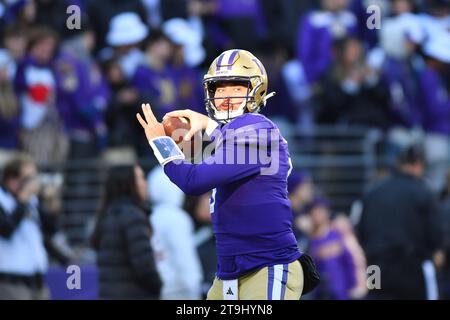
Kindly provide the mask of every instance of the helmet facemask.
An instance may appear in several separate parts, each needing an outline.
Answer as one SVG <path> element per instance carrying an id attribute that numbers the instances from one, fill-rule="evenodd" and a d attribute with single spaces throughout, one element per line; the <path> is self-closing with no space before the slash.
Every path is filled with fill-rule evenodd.
<path id="1" fill-rule="evenodd" d="M 256 105 L 255 94 L 257 87 L 253 87 L 253 83 L 255 79 L 251 79 L 251 77 L 228 77 L 217 77 L 204 80 L 205 100 L 206 109 L 210 117 L 216 121 L 223 123 L 226 123 L 239 116 L 247 112 L 257 112 L 260 107 Z M 216 98 L 215 94 L 217 86 L 224 83 L 234 85 L 239 84 L 247 87 L 246 95 L 242 96 L 232 96 Z M 227 110 L 221 110 L 215 105 L 216 100 L 237 99 L 240 98 L 244 99 L 237 109 L 233 110 L 231 105 Z"/>

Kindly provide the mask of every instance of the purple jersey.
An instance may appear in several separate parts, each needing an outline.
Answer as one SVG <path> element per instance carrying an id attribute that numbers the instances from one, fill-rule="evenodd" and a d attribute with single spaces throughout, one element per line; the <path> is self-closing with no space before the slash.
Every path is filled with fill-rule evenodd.
<path id="1" fill-rule="evenodd" d="M 317 82 L 333 61 L 333 52 L 332 47 L 335 40 L 350 36 L 355 34 L 357 25 L 355 16 L 351 12 L 344 10 L 334 13 L 326 11 L 315 10 L 304 15 L 300 21 L 298 28 L 297 46 L 297 57 L 304 67 L 306 77 L 310 83 Z"/>
<path id="2" fill-rule="evenodd" d="M 350 298 L 348 293 L 356 284 L 356 275 L 355 264 L 351 255 L 344 243 L 341 234 L 334 230 L 330 230 L 326 234 L 318 238 L 314 238 L 310 240 L 310 252 L 316 264 L 318 271 L 323 278 L 323 282 L 316 292 L 320 296 L 324 298 L 340 300 L 346 300 Z"/>
<path id="3" fill-rule="evenodd" d="M 199 164 L 177 163 L 171 162 L 165 165 L 165 171 L 169 178 L 185 192 L 189 194 L 202 194 L 214 189 L 211 199 L 212 220 L 216 241 L 218 260 L 217 277 L 225 280 L 237 278 L 270 265 L 290 263 L 301 257 L 291 225 L 292 215 L 287 194 L 287 177 L 291 167 L 287 144 L 275 124 L 261 114 L 244 114 L 219 129 L 223 139 L 216 140 L 216 153 Z M 251 161 L 250 153 L 255 150 L 259 151 L 264 149 L 270 162 Z M 228 133 L 236 130 L 244 133 L 245 139 L 241 136 L 230 138 Z M 245 161 L 239 161 L 238 157 L 245 154 Z M 228 161 L 231 152 L 232 161 Z"/>
<path id="4" fill-rule="evenodd" d="M 450 98 L 446 89 L 443 77 L 436 71 L 428 67 L 427 67 L 419 74 L 419 90 L 421 97 L 420 103 L 423 124 L 422 125 L 426 133 L 436 133 L 446 135 L 450 135 Z"/>

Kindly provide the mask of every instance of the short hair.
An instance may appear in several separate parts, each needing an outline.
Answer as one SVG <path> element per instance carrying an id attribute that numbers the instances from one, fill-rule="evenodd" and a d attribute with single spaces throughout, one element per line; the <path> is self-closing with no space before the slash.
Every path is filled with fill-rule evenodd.
<path id="1" fill-rule="evenodd" d="M 425 152 L 422 144 L 416 144 L 418 143 L 414 144 L 413 144 L 406 147 L 398 154 L 397 159 L 397 163 L 401 165 L 410 164 L 416 164 L 414 163 L 420 162 L 425 163 Z"/>
<path id="2" fill-rule="evenodd" d="M 4 30 L 4 34 L 3 37 L 4 39 L 14 37 L 26 37 L 24 30 L 21 29 L 14 25 L 7 25 Z"/>
<path id="3" fill-rule="evenodd" d="M 22 153 L 15 156 L 5 164 L 3 171 L 2 182 L 2 184 L 5 184 L 8 180 L 13 179 L 20 177 L 22 170 L 23 167 L 30 164 L 35 165 L 35 163 L 33 159 L 30 155 L 23 153 Z"/>
<path id="4" fill-rule="evenodd" d="M 155 43 L 161 40 L 168 41 L 166 42 L 173 43 L 171 39 L 160 29 L 152 29 L 152 30 L 149 35 L 146 39 L 144 43 L 146 43 L 144 45 L 145 49 L 147 49 Z"/>
<path id="5" fill-rule="evenodd" d="M 53 38 L 57 44 L 59 41 L 59 36 L 57 32 L 53 29 L 49 27 L 45 26 L 36 26 L 30 31 L 28 39 L 29 39 L 27 45 L 27 52 L 29 51 L 40 41 L 47 38 Z"/>

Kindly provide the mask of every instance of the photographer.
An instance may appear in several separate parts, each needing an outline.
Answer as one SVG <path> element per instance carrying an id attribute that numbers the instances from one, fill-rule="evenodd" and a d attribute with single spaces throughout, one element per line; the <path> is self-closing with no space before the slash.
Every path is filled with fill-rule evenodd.
<path id="1" fill-rule="evenodd" d="M 37 169 L 32 159 L 24 155 L 19 155 L 6 164 L 3 171 L 3 177 L 0 189 L 0 299 L 49 299 L 48 290 L 44 282 L 44 275 L 47 271 L 48 263 L 47 253 L 44 244 L 43 230 L 53 229 L 53 219 L 49 218 L 40 208 L 37 196 L 39 190 L 39 186 Z"/>

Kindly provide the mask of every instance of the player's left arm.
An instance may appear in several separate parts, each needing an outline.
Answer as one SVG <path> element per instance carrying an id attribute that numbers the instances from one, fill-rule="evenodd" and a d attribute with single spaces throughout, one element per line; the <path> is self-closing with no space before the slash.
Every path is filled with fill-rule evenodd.
<path id="1" fill-rule="evenodd" d="M 235 143 L 227 143 L 225 139 L 220 144 L 215 153 L 207 158 L 199 164 L 193 164 L 185 162 L 174 163 L 174 160 L 184 160 L 184 155 L 172 139 L 164 136 L 164 130 L 152 113 L 149 105 L 143 105 L 143 110 L 146 120 L 145 122 L 138 113 L 137 117 L 142 126 L 158 160 L 164 166 L 164 170 L 169 179 L 174 183 L 185 193 L 195 195 L 200 195 L 207 192 L 216 187 L 259 173 L 262 167 L 261 161 L 245 161 L 240 164 L 237 160 L 238 155 L 249 154 L 256 151 L 255 145 L 255 141 L 243 141 Z M 160 146 L 164 146 L 164 150 Z"/>

